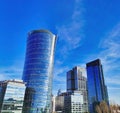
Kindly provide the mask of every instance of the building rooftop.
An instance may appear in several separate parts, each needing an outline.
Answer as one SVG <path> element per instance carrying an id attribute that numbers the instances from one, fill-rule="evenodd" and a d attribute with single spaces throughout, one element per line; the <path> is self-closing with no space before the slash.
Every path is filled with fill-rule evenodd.
<path id="1" fill-rule="evenodd" d="M 42 29 L 38 30 L 33 30 L 28 33 L 28 35 L 34 34 L 37 33 L 44 32 L 48 33 L 52 35 L 55 35 L 53 33 L 48 30 Z"/>
<path id="2" fill-rule="evenodd" d="M 86 66 L 92 66 L 101 65 L 101 60 L 99 59 L 97 59 L 93 61 L 87 63 Z"/>
<path id="3" fill-rule="evenodd" d="M 8 80 L 0 81 L 0 83 L 5 83 L 12 82 L 26 84 L 22 81 L 24 80 L 12 79 L 10 80 Z"/>

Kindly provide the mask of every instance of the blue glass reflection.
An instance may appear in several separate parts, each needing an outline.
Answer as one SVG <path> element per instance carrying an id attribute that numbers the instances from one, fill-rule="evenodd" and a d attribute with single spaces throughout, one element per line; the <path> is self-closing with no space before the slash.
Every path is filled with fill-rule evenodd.
<path id="1" fill-rule="evenodd" d="M 51 33 L 47 31 L 41 30 L 37 31 L 33 31 L 33 32 L 29 34 L 27 41 L 27 46 L 25 63 L 24 67 L 23 78 L 24 82 L 28 83 L 27 84 L 27 87 L 24 106 L 24 113 L 49 113 L 51 108 L 51 99 L 52 81 L 53 72 L 52 74 L 53 67 L 54 51 L 54 49 L 56 41 L 56 36 Z"/>
<path id="2" fill-rule="evenodd" d="M 106 86 L 105 85 L 103 73 L 102 67 L 101 63 L 99 59 L 96 60 L 89 63 L 87 63 L 87 71 L 88 87 L 88 95 L 89 105 L 89 109 L 90 113 L 95 113 L 95 107 L 96 103 L 98 103 L 104 100 L 105 101 L 108 103 L 108 96 L 107 91 L 105 91 Z"/>

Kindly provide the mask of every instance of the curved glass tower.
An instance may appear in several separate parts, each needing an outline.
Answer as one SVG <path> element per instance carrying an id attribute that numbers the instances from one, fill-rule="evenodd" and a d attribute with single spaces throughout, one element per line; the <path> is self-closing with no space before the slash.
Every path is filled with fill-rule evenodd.
<path id="1" fill-rule="evenodd" d="M 49 31 L 45 30 L 33 30 L 35 31 L 31 31 L 28 35 L 27 42 L 27 46 L 25 62 L 24 66 L 23 77 L 24 82 L 26 82 L 27 89 L 26 92 L 24 106 L 23 113 L 50 113 L 51 105 L 51 94 L 52 86 L 53 70 L 54 52 L 56 41 L 56 36 Z"/>

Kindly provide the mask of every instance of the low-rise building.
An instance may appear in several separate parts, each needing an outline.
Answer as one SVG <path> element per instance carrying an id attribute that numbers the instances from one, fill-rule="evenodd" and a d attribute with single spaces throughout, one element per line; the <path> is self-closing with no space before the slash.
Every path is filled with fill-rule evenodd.
<path id="1" fill-rule="evenodd" d="M 71 95 L 65 96 L 65 97 L 64 101 L 65 99 L 64 104 L 64 109 L 63 113 L 84 113 L 84 108 L 83 97 L 82 93 L 81 93 L 78 91 L 74 91 Z"/>
<path id="2" fill-rule="evenodd" d="M 58 113 L 84 113 L 84 105 L 83 98 L 84 98 L 82 93 L 79 91 L 76 91 L 72 92 L 66 92 L 62 93 L 57 96 L 56 95 L 55 102 L 55 112 Z"/>
<path id="3" fill-rule="evenodd" d="M 26 87 L 22 80 L 7 80 L 3 81 L 0 81 L 0 113 L 22 113 L 23 104 L 25 91 Z"/>

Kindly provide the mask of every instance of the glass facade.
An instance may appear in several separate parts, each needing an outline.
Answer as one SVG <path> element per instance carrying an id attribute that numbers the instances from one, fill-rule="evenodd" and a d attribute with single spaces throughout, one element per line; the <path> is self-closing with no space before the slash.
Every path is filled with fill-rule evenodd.
<path id="1" fill-rule="evenodd" d="M 23 104 L 25 92 L 25 88 L 26 88 L 24 83 L 19 81 L 4 81 L 0 83 L 0 113 L 22 113 Z"/>
<path id="2" fill-rule="evenodd" d="M 86 76 L 86 69 L 81 67 L 75 66 L 77 67 L 75 67 L 71 70 L 67 72 L 67 91 L 70 92 L 77 91 L 81 91 L 83 95 L 84 110 L 82 111 L 87 112 L 88 112 L 88 100 L 87 95 L 88 97 L 87 92 L 87 80 L 85 76 Z"/>
<path id="3" fill-rule="evenodd" d="M 46 30 L 34 30 L 28 34 L 27 42 L 27 46 L 25 62 L 23 74 L 23 79 L 27 84 L 26 83 L 27 88 L 26 93 L 23 112 L 26 113 L 50 113 L 51 108 L 51 104 L 52 100 L 51 101 L 51 96 L 53 73 L 53 66 L 54 54 L 54 50 L 56 42 L 56 36 L 50 32 Z"/>
<path id="4" fill-rule="evenodd" d="M 85 68 L 82 68 L 77 66 L 75 67 L 71 70 L 67 72 L 67 91 L 82 90 L 87 90 L 86 86 L 87 82 L 87 80 L 85 76 L 86 76 L 86 72 Z"/>
<path id="5" fill-rule="evenodd" d="M 93 106 L 97 103 L 99 103 L 99 102 L 104 100 L 104 101 L 108 102 L 108 98 L 106 98 L 106 95 L 108 95 L 106 91 L 106 88 L 104 80 L 103 71 L 101 63 L 99 59 L 96 60 L 91 62 L 90 62 L 86 64 L 87 66 L 87 70 L 88 86 L 88 93 L 89 105 L 89 109 L 90 113 L 95 113 L 95 109 L 94 107 L 96 106 Z"/>

